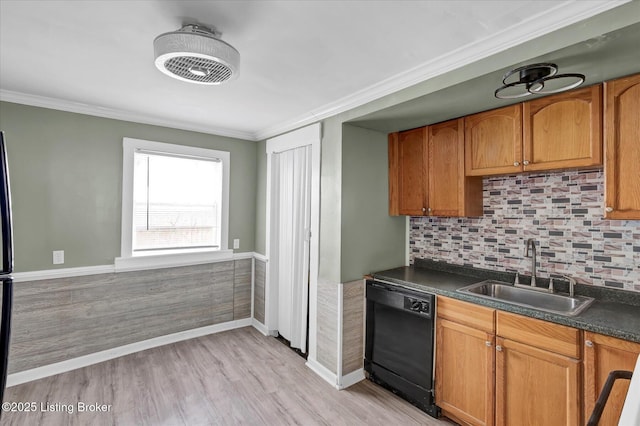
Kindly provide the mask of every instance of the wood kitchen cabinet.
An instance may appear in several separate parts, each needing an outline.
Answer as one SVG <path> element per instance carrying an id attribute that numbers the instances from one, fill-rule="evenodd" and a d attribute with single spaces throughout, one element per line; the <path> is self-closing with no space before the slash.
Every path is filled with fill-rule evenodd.
<path id="1" fill-rule="evenodd" d="M 544 171 L 560 169 L 597 166 L 602 164 L 602 130 L 601 115 L 602 89 L 600 85 L 593 86 L 480 113 L 465 117 L 465 175 L 470 176 L 496 175 L 526 171 Z"/>
<path id="2" fill-rule="evenodd" d="M 605 217 L 611 219 L 640 219 L 640 87 L 640 73 L 605 83 L 604 131 L 605 135 L 605 174 L 606 178 L 605 199 Z"/>
<path id="3" fill-rule="evenodd" d="M 494 361 L 495 357 L 494 344 L 494 310 L 448 298 L 438 297 L 436 336 L 436 379 L 435 402 L 441 408 L 444 415 L 462 424 L 483 425 L 494 425 Z"/>
<path id="4" fill-rule="evenodd" d="M 581 344 L 582 332 L 576 329 L 443 297 L 438 297 L 436 331 L 436 355 L 435 400 L 444 415 L 462 424 L 475 425 L 580 425 L 582 420 Z"/>
<path id="5" fill-rule="evenodd" d="M 640 343 L 635 343 L 590 332 L 585 332 L 584 341 L 584 420 L 588 420 L 593 410 L 598 397 L 610 372 L 616 370 L 622 370 L 633 371 L 637 359 L 640 354 Z M 629 385 L 629 380 L 617 380 L 606 404 L 600 420 L 599 426 L 617 426 Z"/>
<path id="6" fill-rule="evenodd" d="M 601 116 L 602 88 L 600 84 L 530 101 L 523 103 L 523 171 L 536 171 L 602 165 L 602 124 Z"/>
<path id="7" fill-rule="evenodd" d="M 465 175 L 470 176 L 479 176 L 522 172 L 522 103 L 506 107 L 471 115 L 464 117 L 465 127 Z"/>
<path id="8" fill-rule="evenodd" d="M 427 156 L 428 150 L 426 142 L 426 127 L 389 134 L 389 181 L 390 215 L 406 215 L 415 216 L 424 214 L 428 188 L 428 160 Z"/>
<path id="9" fill-rule="evenodd" d="M 581 424 L 580 335 L 580 331 L 572 328 L 504 312 L 498 311 L 496 315 L 496 359 L 496 425 L 540 425 L 577 426 Z"/>
<path id="10" fill-rule="evenodd" d="M 480 177 L 464 177 L 464 140 L 463 119 L 457 119 L 412 130 L 389 135 L 389 215 L 404 215 L 419 216 L 423 215 L 444 216 L 482 216 L 482 181 Z"/>

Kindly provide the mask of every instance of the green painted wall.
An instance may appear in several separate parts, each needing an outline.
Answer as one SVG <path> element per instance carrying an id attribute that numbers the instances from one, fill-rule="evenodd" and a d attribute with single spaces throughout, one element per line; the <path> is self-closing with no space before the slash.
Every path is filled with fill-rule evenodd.
<path id="1" fill-rule="evenodd" d="M 403 265 L 405 261 L 405 235 L 406 219 L 402 217 L 391 217 L 388 213 L 388 162 L 387 135 L 382 133 L 344 124 L 342 136 L 342 191 L 341 234 L 341 283 L 360 279 L 367 273 Z"/>
<path id="2" fill-rule="evenodd" d="M 266 256 L 266 184 L 267 166 L 266 141 L 260 141 L 256 143 L 256 171 L 257 175 L 256 184 L 256 223 L 255 227 L 256 231 L 255 236 L 255 252 Z"/>
<path id="3" fill-rule="evenodd" d="M 229 248 L 234 238 L 240 238 L 240 251 L 253 251 L 255 243 L 256 201 L 256 143 L 248 141 L 162 127 L 96 117 L 4 102 L 0 102 L 0 128 L 5 132 L 11 177 L 15 242 L 15 264 L 17 272 L 73 267 L 113 264 L 114 258 L 120 256 L 122 164 L 122 137 L 128 137 L 230 151 L 231 159 L 229 229 Z M 52 250 L 65 250 L 65 264 L 52 265 Z"/>

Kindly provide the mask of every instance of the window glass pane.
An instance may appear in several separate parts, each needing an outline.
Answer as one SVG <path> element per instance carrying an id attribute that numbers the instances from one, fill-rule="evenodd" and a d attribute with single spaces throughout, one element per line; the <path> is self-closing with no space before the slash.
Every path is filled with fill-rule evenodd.
<path id="1" fill-rule="evenodd" d="M 134 251 L 189 248 L 220 248 L 222 185 L 222 162 L 202 159 L 169 156 L 137 152 L 134 159 Z"/>

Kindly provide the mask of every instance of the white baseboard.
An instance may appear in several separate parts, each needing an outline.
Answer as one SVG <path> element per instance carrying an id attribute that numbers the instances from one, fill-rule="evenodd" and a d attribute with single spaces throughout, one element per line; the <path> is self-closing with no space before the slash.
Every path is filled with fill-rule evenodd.
<path id="1" fill-rule="evenodd" d="M 308 367 L 328 383 L 335 388 L 338 389 L 337 379 L 337 375 L 333 373 L 327 368 L 316 361 L 317 360 L 309 358 L 307 359 L 306 366 Z"/>
<path id="2" fill-rule="evenodd" d="M 365 379 L 364 370 L 361 368 L 346 375 L 342 376 L 339 380 L 337 388 L 341 390 L 353 385 Z"/>
<path id="3" fill-rule="evenodd" d="M 232 321 L 180 332 L 154 338 L 94 353 L 83 356 L 44 366 L 11 374 L 7 376 L 7 387 L 15 386 L 20 384 L 55 375 L 102 362 L 137 352 L 173 343 L 207 335 L 244 327 L 252 325 L 252 318 Z"/>
<path id="4" fill-rule="evenodd" d="M 267 327 L 256 319 L 254 318 L 253 317 L 251 325 L 265 336 L 271 336 L 271 335 Z"/>

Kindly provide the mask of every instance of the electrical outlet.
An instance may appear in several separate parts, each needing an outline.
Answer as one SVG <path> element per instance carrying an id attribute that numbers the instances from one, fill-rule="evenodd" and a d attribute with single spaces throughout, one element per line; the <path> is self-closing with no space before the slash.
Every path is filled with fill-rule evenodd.
<path id="1" fill-rule="evenodd" d="M 240 247 L 240 240 L 238 239 L 234 239 L 233 242 L 233 249 L 239 249 Z"/>
<path id="2" fill-rule="evenodd" d="M 56 250 L 58 251 L 53 251 L 53 264 L 64 264 L 64 251 L 62 250 Z"/>

